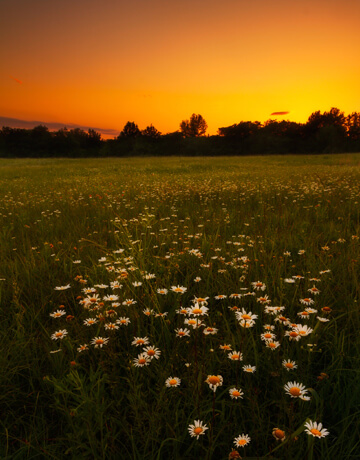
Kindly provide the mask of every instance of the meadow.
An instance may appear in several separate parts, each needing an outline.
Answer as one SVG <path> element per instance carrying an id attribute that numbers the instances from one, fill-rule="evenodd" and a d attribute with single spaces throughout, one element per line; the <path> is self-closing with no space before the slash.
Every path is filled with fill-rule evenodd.
<path id="1" fill-rule="evenodd" d="M 360 457 L 360 321 L 359 317 L 360 209 L 360 153 L 338 155 L 204 158 L 40 159 L 0 159 L 0 344 L 0 459 L 225 459 L 229 458 L 304 459 L 356 459 Z"/>

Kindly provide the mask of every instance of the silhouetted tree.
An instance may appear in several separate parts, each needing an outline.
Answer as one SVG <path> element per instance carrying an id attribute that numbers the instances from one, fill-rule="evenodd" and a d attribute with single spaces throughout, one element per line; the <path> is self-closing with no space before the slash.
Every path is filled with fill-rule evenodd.
<path id="1" fill-rule="evenodd" d="M 141 131 L 141 135 L 147 138 L 154 139 L 159 139 L 161 136 L 161 132 L 159 131 L 151 124 L 151 125 L 146 127 L 145 129 Z"/>
<path id="2" fill-rule="evenodd" d="M 192 114 L 189 120 L 183 120 L 180 124 L 180 129 L 184 137 L 197 137 L 205 135 L 208 126 L 204 118 L 200 114 L 196 115 L 197 114 Z"/>
<path id="3" fill-rule="evenodd" d="M 121 138 L 135 138 L 141 135 L 138 125 L 133 122 L 127 122 L 124 127 L 122 131 L 118 137 Z"/>

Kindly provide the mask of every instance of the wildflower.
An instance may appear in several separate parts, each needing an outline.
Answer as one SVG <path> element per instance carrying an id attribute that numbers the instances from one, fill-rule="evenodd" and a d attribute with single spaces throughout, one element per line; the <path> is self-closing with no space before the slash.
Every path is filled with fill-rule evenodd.
<path id="1" fill-rule="evenodd" d="M 124 325 L 126 326 L 130 323 L 130 319 L 126 317 L 121 317 L 115 322 L 118 324 L 122 326 Z"/>
<path id="2" fill-rule="evenodd" d="M 101 289 L 105 289 L 109 287 L 108 285 L 104 284 L 97 284 L 99 285 L 95 285 L 95 287 Z"/>
<path id="3" fill-rule="evenodd" d="M 209 313 L 207 313 L 209 309 L 205 306 L 203 306 L 199 304 L 196 302 L 193 307 L 189 307 L 187 310 L 188 315 L 197 316 L 206 315 Z"/>
<path id="4" fill-rule="evenodd" d="M 239 447 L 244 447 L 250 443 L 251 439 L 248 434 L 242 434 L 240 435 L 234 439 L 234 444 Z"/>
<path id="5" fill-rule="evenodd" d="M 220 294 L 220 295 L 215 296 L 215 299 L 218 300 L 222 300 L 227 298 L 227 296 L 225 295 Z"/>
<path id="6" fill-rule="evenodd" d="M 242 361 L 243 359 L 243 354 L 237 351 L 233 351 L 233 352 L 228 353 L 228 357 L 230 360 L 237 361 Z"/>
<path id="7" fill-rule="evenodd" d="M 271 301 L 266 294 L 265 296 L 261 297 L 259 297 L 255 300 L 258 300 L 256 301 L 262 304 L 270 304 L 271 302 Z"/>
<path id="8" fill-rule="evenodd" d="M 255 282 L 253 282 L 251 283 L 253 287 L 253 289 L 259 291 L 259 290 L 264 291 L 266 288 L 266 284 L 259 281 Z"/>
<path id="9" fill-rule="evenodd" d="M 291 396 L 293 398 L 299 398 L 304 399 L 302 398 L 306 395 L 307 391 L 304 385 L 300 383 L 298 383 L 294 381 L 295 382 L 289 382 L 283 386 L 287 394 Z"/>
<path id="10" fill-rule="evenodd" d="M 311 314 L 307 311 L 305 310 L 296 314 L 301 317 L 303 319 L 309 319 L 310 315 Z"/>
<path id="11" fill-rule="evenodd" d="M 229 298 L 241 298 L 242 296 L 243 295 L 238 293 L 234 293 L 230 295 Z"/>
<path id="12" fill-rule="evenodd" d="M 82 345 L 80 345 L 77 349 L 77 350 L 79 353 L 85 351 L 89 350 L 88 349 L 88 345 L 86 344 Z"/>
<path id="13" fill-rule="evenodd" d="M 196 304 L 205 305 L 205 306 L 209 303 L 206 301 L 210 298 L 208 297 L 196 297 L 196 295 L 192 301 L 194 304 L 198 303 Z"/>
<path id="14" fill-rule="evenodd" d="M 141 367 L 149 365 L 151 360 L 147 354 L 145 353 L 140 353 L 137 358 L 134 358 L 133 362 L 135 367 Z"/>
<path id="15" fill-rule="evenodd" d="M 60 291 L 66 290 L 72 287 L 71 286 L 69 283 L 68 285 L 62 286 L 58 286 L 53 289 Z"/>
<path id="16" fill-rule="evenodd" d="M 132 299 L 127 299 L 121 303 L 123 304 L 121 305 L 128 306 L 133 305 L 137 303 L 138 302 Z"/>
<path id="17" fill-rule="evenodd" d="M 200 435 L 204 435 L 206 430 L 208 429 L 207 425 L 205 424 L 203 424 L 203 422 L 199 420 L 195 420 L 194 423 L 195 424 L 189 425 L 188 430 L 190 434 L 191 437 L 196 437 L 198 440 Z"/>
<path id="18" fill-rule="evenodd" d="M 304 337 L 308 335 L 314 330 L 306 325 L 297 324 L 295 328 L 294 329 L 300 336 Z"/>
<path id="19" fill-rule="evenodd" d="M 295 280 L 292 278 L 285 278 L 284 281 L 286 283 L 291 284 L 295 283 Z"/>
<path id="20" fill-rule="evenodd" d="M 194 281 L 195 282 L 197 283 L 201 281 L 201 276 L 200 278 L 199 276 L 195 278 Z"/>
<path id="21" fill-rule="evenodd" d="M 146 354 L 151 359 L 156 358 L 154 359 L 159 359 L 160 357 L 161 352 L 158 348 L 150 346 L 148 346 L 143 349 L 143 353 Z"/>
<path id="22" fill-rule="evenodd" d="M 143 310 L 143 312 L 146 316 L 150 316 L 155 314 L 154 310 L 147 308 Z"/>
<path id="23" fill-rule="evenodd" d="M 84 325 L 89 326 L 96 324 L 99 321 L 95 318 L 89 318 L 83 321 Z"/>
<path id="24" fill-rule="evenodd" d="M 50 313 L 50 316 L 54 318 L 58 318 L 66 314 L 67 313 L 63 310 L 57 310 L 56 312 Z"/>
<path id="25" fill-rule="evenodd" d="M 207 335 L 213 335 L 217 334 L 218 330 L 217 328 L 210 327 L 206 327 L 203 331 L 204 334 Z"/>
<path id="26" fill-rule="evenodd" d="M 106 330 L 115 330 L 119 329 L 119 326 L 115 323 L 113 323 L 109 322 L 111 323 L 106 323 L 104 327 L 105 327 Z"/>
<path id="27" fill-rule="evenodd" d="M 202 321 L 196 318 L 196 319 L 189 318 L 191 319 L 186 319 L 185 318 L 184 323 L 192 327 L 195 329 L 203 325 Z"/>
<path id="28" fill-rule="evenodd" d="M 239 323 L 240 326 L 246 328 L 250 328 L 254 326 L 255 325 L 255 321 L 251 320 L 241 320 Z"/>
<path id="29" fill-rule="evenodd" d="M 302 298 L 304 299 L 300 299 L 300 303 L 304 304 L 302 305 L 308 305 L 306 306 L 314 304 L 314 300 L 310 298 Z"/>
<path id="30" fill-rule="evenodd" d="M 140 337 L 134 337 L 134 338 L 131 344 L 137 346 L 139 346 L 148 345 L 149 341 L 150 340 L 146 337 L 142 338 Z"/>
<path id="31" fill-rule="evenodd" d="M 223 344 L 225 345 L 220 345 L 219 348 L 225 351 L 230 351 L 231 349 L 231 345 L 227 344 Z"/>
<path id="32" fill-rule="evenodd" d="M 263 326 L 265 330 L 270 331 L 271 331 L 275 329 L 275 326 L 274 325 L 266 324 Z"/>
<path id="33" fill-rule="evenodd" d="M 155 317 L 166 317 L 168 314 L 168 312 L 158 312 L 160 313 L 155 313 Z"/>
<path id="34" fill-rule="evenodd" d="M 229 455 L 228 458 L 229 460 L 236 459 L 240 459 L 242 458 L 237 450 L 232 450 Z"/>
<path id="35" fill-rule="evenodd" d="M 321 322 L 329 322 L 330 320 L 328 318 L 317 316 L 317 319 Z"/>
<path id="36" fill-rule="evenodd" d="M 115 302 L 119 300 L 119 296 L 115 295 L 106 295 L 108 296 L 104 296 L 103 299 L 104 301 L 108 301 Z"/>
<path id="37" fill-rule="evenodd" d="M 242 398 L 244 394 L 242 390 L 241 389 L 233 388 L 229 390 L 230 397 L 233 399 L 235 399 Z"/>
<path id="38" fill-rule="evenodd" d="M 261 340 L 266 341 L 270 340 L 275 339 L 276 335 L 274 333 L 270 332 L 266 332 L 260 335 L 261 339 Z"/>
<path id="39" fill-rule="evenodd" d="M 321 292 L 314 284 L 313 287 L 309 289 L 308 288 L 308 292 L 310 292 L 312 294 L 317 295 Z"/>
<path id="40" fill-rule="evenodd" d="M 120 289 L 124 286 L 118 283 L 120 282 L 116 281 L 112 281 L 114 282 L 110 282 L 110 286 L 112 290 L 119 289 Z"/>
<path id="41" fill-rule="evenodd" d="M 286 360 L 283 360 L 282 363 L 283 367 L 288 371 L 292 370 L 297 368 L 295 361 L 291 361 L 290 359 Z"/>
<path id="42" fill-rule="evenodd" d="M 187 290 L 187 288 L 179 285 L 177 286 L 173 286 L 172 285 L 171 290 L 174 292 L 182 294 L 186 292 Z"/>
<path id="43" fill-rule="evenodd" d="M 171 387 L 176 387 L 180 386 L 182 380 L 177 377 L 170 377 L 165 381 L 165 385 L 170 388 Z"/>
<path id="44" fill-rule="evenodd" d="M 168 290 L 164 288 L 159 288 L 158 290 L 157 288 L 157 293 L 162 295 L 166 295 L 168 292 Z"/>
<path id="45" fill-rule="evenodd" d="M 140 287 L 142 284 L 142 282 L 138 281 L 136 281 L 132 283 L 134 287 Z"/>
<path id="46" fill-rule="evenodd" d="M 244 308 L 243 308 L 241 312 L 240 311 L 236 311 L 235 314 L 238 321 L 255 321 L 258 317 L 258 315 L 256 315 L 251 312 L 246 312 Z"/>
<path id="47" fill-rule="evenodd" d="M 190 336 L 190 330 L 186 328 L 182 329 L 183 328 L 177 328 L 179 329 L 175 329 L 175 332 L 178 338 L 179 337 Z"/>
<path id="48" fill-rule="evenodd" d="M 305 252 L 305 250 L 299 250 L 298 253 L 299 255 L 303 255 Z"/>
<path id="49" fill-rule="evenodd" d="M 68 333 L 67 330 L 63 329 L 65 330 L 60 330 L 53 333 L 51 337 L 52 340 L 60 340 L 64 338 Z"/>
<path id="50" fill-rule="evenodd" d="M 274 428 L 272 431 L 272 434 L 277 441 L 281 441 L 282 442 L 286 439 L 285 432 L 282 430 L 278 428 Z"/>
<path id="51" fill-rule="evenodd" d="M 267 340 L 265 343 L 266 347 L 271 349 L 274 350 L 280 346 L 280 342 L 272 340 Z"/>
<path id="52" fill-rule="evenodd" d="M 254 373 L 256 370 L 256 366 L 246 365 L 245 364 L 242 368 L 244 372 L 250 373 Z"/>
<path id="53" fill-rule="evenodd" d="M 324 427 L 323 429 L 322 423 L 312 422 L 310 419 L 309 422 L 305 423 L 305 424 L 306 429 L 305 430 L 308 434 L 318 438 L 322 438 L 328 435 L 329 433 Z"/>
<path id="54" fill-rule="evenodd" d="M 207 379 L 205 381 L 209 386 L 211 390 L 216 391 L 217 387 L 222 386 L 223 382 L 223 377 L 220 375 L 208 375 Z"/>
<path id="55" fill-rule="evenodd" d="M 91 344 L 95 346 L 95 348 L 102 348 L 103 346 L 108 344 L 109 338 L 97 337 L 96 337 L 92 339 Z"/>
<path id="56" fill-rule="evenodd" d="M 291 256 L 291 252 L 287 251 L 286 251 L 282 254 L 288 257 Z"/>

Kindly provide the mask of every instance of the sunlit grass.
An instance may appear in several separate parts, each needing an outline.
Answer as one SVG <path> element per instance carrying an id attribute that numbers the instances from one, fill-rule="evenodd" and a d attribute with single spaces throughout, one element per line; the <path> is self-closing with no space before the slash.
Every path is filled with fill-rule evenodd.
<path id="1" fill-rule="evenodd" d="M 358 458 L 359 449 L 359 327 L 359 264 L 360 154 L 324 156 L 70 160 L 0 160 L 0 205 L 1 393 L 1 458 L 178 459 L 227 458 L 234 448 L 245 458 Z M 306 433 L 304 424 L 308 420 L 321 423 L 329 433 L 320 439 Z M 209 376 L 220 376 L 221 385 L 209 387 Z M 145 340 L 145 345 L 131 345 L 135 337 Z M 294 362 L 294 369 L 285 367 L 284 360 Z M 230 351 L 237 352 L 240 359 L 230 358 Z M 271 341 L 262 336 L 266 332 L 274 335 Z"/>

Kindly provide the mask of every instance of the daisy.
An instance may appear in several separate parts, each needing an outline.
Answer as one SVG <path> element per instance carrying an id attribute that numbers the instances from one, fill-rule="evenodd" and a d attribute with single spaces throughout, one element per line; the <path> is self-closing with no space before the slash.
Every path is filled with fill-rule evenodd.
<path id="1" fill-rule="evenodd" d="M 217 387 L 222 386 L 223 382 L 223 377 L 220 375 L 208 375 L 207 379 L 205 381 L 209 386 L 211 390 L 216 391 Z"/>
<path id="2" fill-rule="evenodd" d="M 262 334 L 261 335 L 261 340 L 266 341 L 271 340 L 276 338 L 276 335 L 273 333 L 268 331 Z"/>
<path id="3" fill-rule="evenodd" d="M 149 339 L 146 337 L 143 338 L 139 337 L 134 337 L 134 338 L 131 344 L 137 346 L 141 346 L 150 344 L 149 343 Z"/>
<path id="4" fill-rule="evenodd" d="M 256 315 L 251 312 L 246 312 L 244 308 L 240 311 L 236 311 L 235 313 L 236 317 L 239 321 L 245 320 L 243 321 L 255 321 L 258 317 L 258 315 Z"/>
<path id="5" fill-rule="evenodd" d="M 157 288 L 157 293 L 162 295 L 166 295 L 168 292 L 168 290 L 164 288 L 159 288 L 158 290 Z"/>
<path id="6" fill-rule="evenodd" d="M 302 298 L 304 299 L 300 299 L 300 303 L 304 305 L 308 305 L 306 306 L 314 304 L 314 300 L 310 298 Z"/>
<path id="7" fill-rule="evenodd" d="M 283 360 L 282 362 L 282 366 L 288 371 L 293 370 L 297 368 L 297 363 L 296 365 L 295 361 L 291 361 L 290 359 L 286 360 Z"/>
<path id="8" fill-rule="evenodd" d="M 280 342 L 272 340 L 267 340 L 265 343 L 266 347 L 271 349 L 274 350 L 280 346 Z"/>
<path id="9" fill-rule="evenodd" d="M 182 329 L 184 328 L 177 328 L 179 329 L 175 329 L 176 336 L 179 337 L 190 336 L 190 330 L 186 328 Z"/>
<path id="10" fill-rule="evenodd" d="M 60 291 L 66 290 L 72 287 L 71 286 L 69 283 L 68 285 L 62 286 L 58 286 L 53 289 Z"/>
<path id="11" fill-rule="evenodd" d="M 246 328 L 250 328 L 254 326 L 255 325 L 255 321 L 251 320 L 241 320 L 239 323 L 240 326 Z"/>
<path id="12" fill-rule="evenodd" d="M 104 284 L 100 284 L 93 286 L 100 289 L 104 289 L 108 288 L 108 285 Z"/>
<path id="13" fill-rule="evenodd" d="M 312 294 L 317 295 L 321 292 L 314 284 L 313 287 L 309 289 L 308 288 L 308 292 L 310 292 Z"/>
<path id="14" fill-rule="evenodd" d="M 206 327 L 203 331 L 204 334 L 207 335 L 213 335 L 217 334 L 218 330 L 217 328 L 210 327 Z"/>
<path id="15" fill-rule="evenodd" d="M 330 320 L 328 318 L 317 316 L 316 318 L 321 322 L 329 322 Z"/>
<path id="16" fill-rule="evenodd" d="M 67 330 L 61 330 L 54 332 L 51 337 L 52 340 L 60 340 L 64 338 L 68 333 Z"/>
<path id="17" fill-rule="evenodd" d="M 234 351 L 229 353 L 228 352 L 228 357 L 230 360 L 237 361 L 242 361 L 243 359 L 243 354 L 238 351 Z"/>
<path id="18" fill-rule="evenodd" d="M 135 287 L 140 287 L 142 284 L 142 282 L 136 281 L 131 284 Z"/>
<path id="19" fill-rule="evenodd" d="M 118 324 L 122 326 L 124 325 L 126 326 L 130 323 L 130 319 L 126 317 L 121 317 L 115 322 Z"/>
<path id="20" fill-rule="evenodd" d="M 232 345 L 226 344 L 222 345 L 220 345 L 219 348 L 225 351 L 230 351 L 232 347 L 230 346 Z"/>
<path id="21" fill-rule="evenodd" d="M 175 292 L 181 294 L 185 293 L 187 290 L 187 288 L 179 285 L 177 286 L 172 286 L 171 289 L 174 293 Z"/>
<path id="22" fill-rule="evenodd" d="M 306 325 L 297 324 L 295 328 L 294 329 L 300 336 L 304 337 L 308 335 L 314 330 Z"/>
<path id="23" fill-rule="evenodd" d="M 123 304 L 121 305 L 128 306 L 129 306 L 137 303 L 138 302 L 132 299 L 127 299 L 121 303 Z"/>
<path id="24" fill-rule="evenodd" d="M 277 441 L 281 441 L 282 442 L 286 439 L 285 432 L 282 430 L 278 428 L 274 428 L 272 431 L 272 434 Z"/>
<path id="25" fill-rule="evenodd" d="M 309 319 L 310 315 L 311 314 L 307 311 L 305 310 L 296 314 L 299 316 L 301 317 L 299 318 L 305 319 Z"/>
<path id="26" fill-rule="evenodd" d="M 283 386 L 287 394 L 289 395 L 293 398 L 299 398 L 303 399 L 304 396 L 306 396 L 307 391 L 304 385 L 300 383 L 293 381 L 295 382 L 289 382 Z"/>
<path id="27" fill-rule="evenodd" d="M 85 351 L 89 350 L 88 349 L 88 345 L 86 344 L 82 345 L 80 345 L 77 349 L 77 350 L 79 353 Z"/>
<path id="28" fill-rule="evenodd" d="M 115 330 L 119 329 L 119 326 L 115 323 L 113 323 L 109 322 L 111 323 L 106 323 L 104 327 L 105 327 L 106 330 Z"/>
<path id="29" fill-rule="evenodd" d="M 83 325 L 90 326 L 97 323 L 99 321 L 95 318 L 89 318 L 83 321 Z"/>
<path id="30" fill-rule="evenodd" d="M 205 306 L 203 306 L 196 302 L 193 307 L 189 307 L 187 310 L 187 314 L 190 316 L 197 316 L 205 315 L 209 314 L 207 313 L 209 309 Z"/>
<path id="31" fill-rule="evenodd" d="M 266 288 L 266 284 L 259 281 L 255 282 L 253 282 L 251 283 L 253 287 L 254 290 L 261 291 L 259 290 L 264 291 Z"/>
<path id="32" fill-rule="evenodd" d="M 220 294 L 220 295 L 215 296 L 215 299 L 218 300 L 222 300 L 227 298 L 227 296 L 225 295 Z"/>
<path id="33" fill-rule="evenodd" d="M 141 367 L 149 365 L 151 360 L 147 354 L 145 353 L 140 353 L 137 358 L 134 358 L 133 362 L 135 367 Z"/>
<path id="34" fill-rule="evenodd" d="M 205 305 L 205 306 L 209 303 L 206 301 L 210 298 L 208 297 L 196 297 L 196 295 L 192 301 L 195 305 L 196 303 L 198 304 Z"/>
<path id="35" fill-rule="evenodd" d="M 243 295 L 238 293 L 234 293 L 230 295 L 229 298 L 241 298 L 242 296 Z"/>
<path id="36" fill-rule="evenodd" d="M 66 314 L 67 313 L 63 310 L 58 310 L 52 313 L 50 313 L 50 316 L 54 318 L 58 318 Z"/>
<path id="37" fill-rule="evenodd" d="M 104 301 L 108 301 L 115 302 L 119 300 L 119 296 L 117 295 L 106 295 L 108 296 L 104 296 L 103 299 Z"/>
<path id="38" fill-rule="evenodd" d="M 176 387 L 180 386 L 182 380 L 177 377 L 170 377 L 165 381 L 165 385 L 170 388 L 171 387 Z"/>
<path id="39" fill-rule="evenodd" d="M 256 370 L 256 366 L 246 365 L 245 364 L 242 368 L 244 372 L 250 373 L 254 373 Z"/>
<path id="40" fill-rule="evenodd" d="M 258 300 L 256 301 L 262 304 L 266 304 L 264 305 L 271 303 L 271 301 L 266 294 L 265 296 L 261 297 L 259 297 L 255 300 Z"/>
<path id="41" fill-rule="evenodd" d="M 198 283 L 199 282 L 202 280 L 201 277 L 197 276 L 199 277 L 196 277 L 194 280 L 194 282 Z"/>
<path id="42" fill-rule="evenodd" d="M 191 319 L 193 318 L 188 319 L 188 318 L 184 320 L 184 323 L 189 326 L 193 327 L 193 329 L 195 329 L 203 325 L 202 321 L 196 318 L 197 319 Z"/>
<path id="43" fill-rule="evenodd" d="M 156 358 L 154 359 L 159 359 L 161 354 L 161 351 L 157 348 L 152 346 L 148 346 L 143 349 L 143 353 L 146 354 L 151 359 Z"/>
<path id="44" fill-rule="evenodd" d="M 305 430 L 308 434 L 318 438 L 322 438 L 328 435 L 329 433 L 324 427 L 323 429 L 322 423 L 312 422 L 310 419 L 309 422 L 305 423 L 305 424 L 306 429 Z"/>
<path id="45" fill-rule="evenodd" d="M 208 429 L 207 425 L 205 424 L 203 424 L 203 422 L 199 420 L 195 420 L 194 423 L 195 424 L 189 425 L 188 430 L 190 434 L 191 437 L 196 437 L 198 440 L 200 435 L 204 435 L 206 430 Z"/>
<path id="46" fill-rule="evenodd" d="M 240 435 L 234 439 L 234 444 L 239 447 L 244 447 L 250 443 L 251 439 L 248 434 L 242 434 Z"/>
<path id="47" fill-rule="evenodd" d="M 90 343 L 96 347 L 94 348 L 101 348 L 104 346 L 102 345 L 107 345 L 109 338 L 97 337 L 94 337 Z"/>
<path id="48" fill-rule="evenodd" d="M 295 279 L 291 278 L 285 278 L 284 281 L 286 283 L 291 284 L 295 283 Z"/>
<path id="49" fill-rule="evenodd" d="M 244 395 L 243 391 L 241 389 L 233 388 L 229 390 L 230 397 L 233 399 L 237 399 L 239 398 L 243 399 L 243 395 Z"/>
<path id="50" fill-rule="evenodd" d="M 143 310 L 143 312 L 146 316 L 150 316 L 155 314 L 154 310 L 147 308 Z"/>

